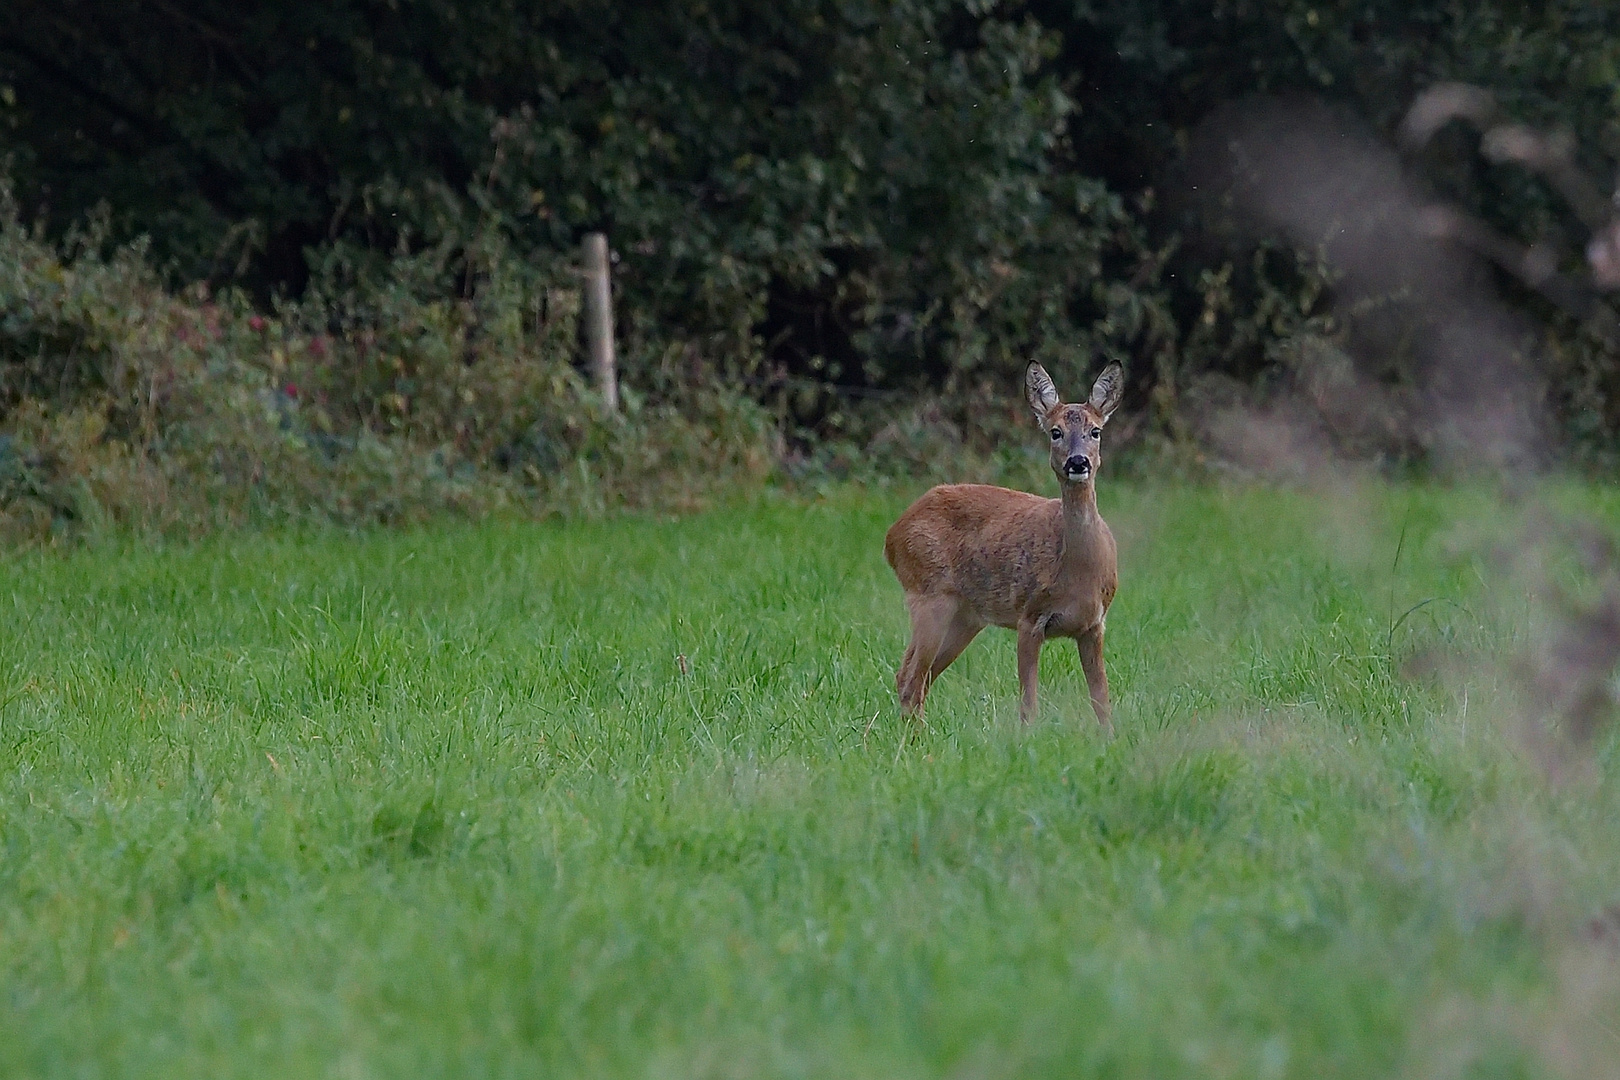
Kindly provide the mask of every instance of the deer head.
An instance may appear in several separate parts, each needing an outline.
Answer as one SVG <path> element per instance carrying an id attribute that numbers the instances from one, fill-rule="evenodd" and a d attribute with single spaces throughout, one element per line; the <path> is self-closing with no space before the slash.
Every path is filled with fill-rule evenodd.
<path id="1" fill-rule="evenodd" d="M 1100 438 L 1102 428 L 1117 407 L 1123 394 L 1125 376 L 1118 362 L 1109 364 L 1097 378 L 1086 402 L 1077 404 L 1063 404 L 1050 377 L 1040 364 L 1031 362 L 1026 373 L 1026 394 L 1037 421 L 1050 438 L 1050 466 L 1063 484 L 1086 484 L 1092 481 L 1100 464 Z"/>

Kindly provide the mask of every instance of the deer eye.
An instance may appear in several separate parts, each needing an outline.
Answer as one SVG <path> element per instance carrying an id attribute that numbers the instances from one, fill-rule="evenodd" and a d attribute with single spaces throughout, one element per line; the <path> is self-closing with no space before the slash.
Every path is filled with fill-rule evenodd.
<path id="1" fill-rule="evenodd" d="M 1051 429 L 1050 435 L 1053 441 L 1057 441 L 1061 439 L 1062 435 L 1061 429 L 1055 427 Z"/>
<path id="2" fill-rule="evenodd" d="M 1099 438 L 1101 433 L 1100 428 L 1096 427 L 1091 429 L 1090 436 L 1094 439 Z"/>

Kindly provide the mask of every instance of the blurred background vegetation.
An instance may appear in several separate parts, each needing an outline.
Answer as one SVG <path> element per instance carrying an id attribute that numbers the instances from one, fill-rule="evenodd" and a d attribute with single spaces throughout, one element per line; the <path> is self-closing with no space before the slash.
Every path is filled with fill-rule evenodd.
<path id="1" fill-rule="evenodd" d="M 1389 134 L 1418 90 L 1444 78 L 1478 82 L 1526 122 L 1573 131 L 1601 176 L 1620 158 L 1620 7 L 1599 1 L 1243 0 L 636 0 L 9 0 L 0 18 L 0 514 L 9 530 L 44 536 L 107 521 L 182 533 L 266 516 L 383 523 L 454 509 L 586 510 L 619 504 L 679 508 L 768 478 L 1000 476 L 1029 464 L 1017 385 L 1030 358 L 1075 388 L 1106 358 L 1127 363 L 1131 389 L 1116 442 L 1189 451 L 1201 386 L 1264 387 L 1333 333 L 1322 273 L 1292 254 L 1209 245 L 1170 191 L 1191 130 L 1219 104 L 1262 93 L 1324 96 Z M 1545 328 L 1553 404 L 1569 459 L 1607 466 L 1620 446 L 1620 374 L 1612 346 L 1505 281 L 1506 295 Z M 1424 163 L 1435 188 L 1525 242 L 1569 226 L 1567 212 L 1534 176 L 1484 162 L 1456 131 Z M 579 371 L 577 244 L 592 229 L 611 237 L 626 416 L 603 416 Z"/>

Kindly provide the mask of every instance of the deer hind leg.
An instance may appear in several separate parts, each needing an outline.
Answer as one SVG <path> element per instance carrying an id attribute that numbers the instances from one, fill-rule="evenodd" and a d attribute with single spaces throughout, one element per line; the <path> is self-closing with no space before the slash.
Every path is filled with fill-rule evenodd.
<path id="1" fill-rule="evenodd" d="M 1111 715 L 1107 679 L 1103 656 L 1104 632 L 1100 627 L 1076 639 L 1080 660 L 1083 668 L 1095 714 L 1105 733 L 1112 734 Z"/>
<path id="2" fill-rule="evenodd" d="M 924 596 L 915 594 L 906 598 L 912 625 L 911 639 L 896 678 L 896 682 L 902 714 L 920 716 L 930 683 L 937 672 L 936 663 L 943 654 L 958 614 L 959 602 L 952 596 Z"/>

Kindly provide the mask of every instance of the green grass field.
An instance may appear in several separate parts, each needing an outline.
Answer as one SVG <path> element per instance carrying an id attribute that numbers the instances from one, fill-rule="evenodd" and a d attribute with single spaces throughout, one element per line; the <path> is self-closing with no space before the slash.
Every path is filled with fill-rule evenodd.
<path id="1" fill-rule="evenodd" d="M 1108 623 L 1117 739 L 1096 732 L 1072 646 L 1045 650 L 1041 722 L 1020 728 L 1011 634 L 989 630 L 937 684 L 923 732 L 902 728 L 892 698 L 906 620 L 880 542 L 903 500 L 845 492 L 810 506 L 779 500 L 682 519 L 440 527 L 405 533 L 237 536 L 171 549 L 117 542 L 66 554 L 9 554 L 0 565 L 0 1075 L 7 1077 L 619 1077 L 1489 1077 L 1610 1075 L 1620 1055 L 1620 954 L 1587 924 L 1620 897 L 1620 795 L 1601 745 L 1595 770 L 1555 788 L 1507 734 L 1510 658 L 1531 642 L 1537 600 L 1495 578 L 1479 552 L 1512 529 L 1505 510 L 1480 491 L 1398 487 L 1353 491 L 1341 501 L 1263 489 L 1109 485 L 1100 501 L 1122 544 L 1122 588 Z M 1401 677 L 1408 658 L 1439 646 L 1469 660 L 1444 682 Z M 1563 494 L 1619 520 L 1620 499 L 1592 487 Z"/>

